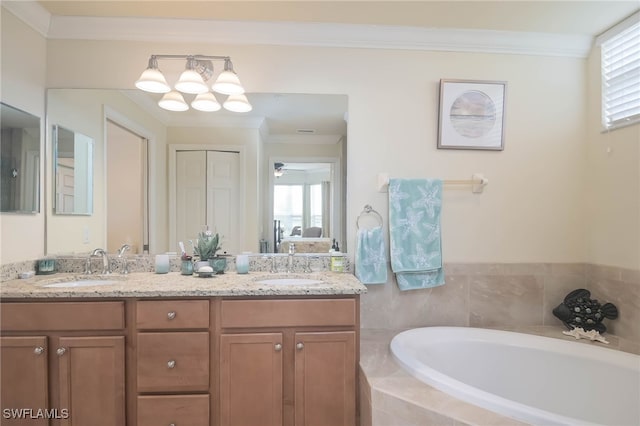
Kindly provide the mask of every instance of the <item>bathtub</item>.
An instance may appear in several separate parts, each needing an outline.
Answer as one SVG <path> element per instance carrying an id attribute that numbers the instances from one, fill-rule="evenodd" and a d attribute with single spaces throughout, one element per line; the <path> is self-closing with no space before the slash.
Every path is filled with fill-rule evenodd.
<path id="1" fill-rule="evenodd" d="M 505 331 L 462 327 L 426 327 L 401 332 L 392 339 L 390 347 L 395 360 L 409 373 L 425 383 L 460 399 L 515 419 L 534 425 L 593 425 L 640 426 L 640 356 L 571 341 Z"/>

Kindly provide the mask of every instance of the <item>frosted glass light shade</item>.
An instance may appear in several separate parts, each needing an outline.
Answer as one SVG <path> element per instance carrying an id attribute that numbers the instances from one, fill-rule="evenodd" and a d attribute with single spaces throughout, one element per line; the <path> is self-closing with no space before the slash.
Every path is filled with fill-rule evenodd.
<path id="1" fill-rule="evenodd" d="M 175 85 L 175 89 L 181 92 L 191 94 L 198 94 L 207 92 L 209 90 L 202 77 L 198 72 L 192 69 L 188 69 L 183 71 L 178 81 Z"/>
<path id="2" fill-rule="evenodd" d="M 246 91 L 241 84 L 239 79 L 237 75 L 234 71 L 230 70 L 224 70 L 220 74 L 215 82 L 212 86 L 212 90 L 219 93 L 229 95 L 242 94 Z"/>
<path id="3" fill-rule="evenodd" d="M 195 99 L 191 102 L 191 106 L 195 109 L 200 111 L 211 112 L 219 111 L 222 107 L 215 97 L 214 94 L 208 91 L 208 92 L 197 95 Z"/>
<path id="4" fill-rule="evenodd" d="M 185 111 L 189 109 L 189 107 L 180 93 L 176 91 L 171 91 L 166 93 L 158 103 L 161 108 L 171 111 Z"/>
<path id="5" fill-rule="evenodd" d="M 166 80 L 163 74 L 156 68 L 147 68 L 141 75 L 139 79 L 135 82 L 135 86 L 139 89 L 145 91 L 153 93 L 167 93 L 171 91 L 171 89 Z"/>
<path id="6" fill-rule="evenodd" d="M 244 94 L 233 94 L 235 95 L 230 95 L 224 103 L 223 106 L 226 109 L 233 112 L 248 112 L 252 110 L 252 106 L 251 105 Z"/>

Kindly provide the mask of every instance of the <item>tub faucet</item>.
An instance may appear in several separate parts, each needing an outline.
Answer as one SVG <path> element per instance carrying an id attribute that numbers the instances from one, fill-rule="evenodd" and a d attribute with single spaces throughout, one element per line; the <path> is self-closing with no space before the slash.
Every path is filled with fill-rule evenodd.
<path id="1" fill-rule="evenodd" d="M 104 250 L 100 248 L 96 248 L 87 258 L 85 268 L 85 274 L 92 274 L 91 269 L 91 258 L 93 257 L 102 256 L 103 265 L 102 274 L 111 274 L 110 263 L 108 255 Z"/>
<path id="2" fill-rule="evenodd" d="M 124 256 L 124 253 L 129 250 L 130 250 L 130 246 L 128 244 L 124 244 L 118 249 L 117 253 L 118 257 L 119 258 L 123 259 L 123 265 L 122 269 L 121 274 L 127 274 L 129 273 L 128 268 L 128 264 L 126 256 Z"/>
<path id="3" fill-rule="evenodd" d="M 289 245 L 288 253 L 287 266 L 287 273 L 291 273 L 293 272 L 293 268 L 295 251 L 295 244 L 290 242 Z"/>

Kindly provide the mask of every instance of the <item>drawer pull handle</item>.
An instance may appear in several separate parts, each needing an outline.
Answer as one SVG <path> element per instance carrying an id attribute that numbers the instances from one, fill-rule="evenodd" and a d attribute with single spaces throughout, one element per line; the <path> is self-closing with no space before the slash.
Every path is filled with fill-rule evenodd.
<path id="1" fill-rule="evenodd" d="M 296 344 L 296 348 L 299 350 L 302 350 L 304 348 L 304 344 L 301 342 L 300 342 Z"/>
<path id="2" fill-rule="evenodd" d="M 282 350 L 282 344 L 278 343 L 274 346 L 276 352 L 278 352 Z"/>
<path id="3" fill-rule="evenodd" d="M 40 346 L 39 346 L 34 349 L 34 353 L 37 355 L 41 355 L 44 351 L 44 348 Z"/>
<path id="4" fill-rule="evenodd" d="M 167 362 L 167 366 L 170 370 L 171 369 L 175 368 L 176 364 L 176 361 L 174 360 L 170 360 Z"/>
<path id="5" fill-rule="evenodd" d="M 172 423 L 167 426 L 176 426 L 176 424 L 174 423 Z"/>
<path id="6" fill-rule="evenodd" d="M 176 312 L 175 311 L 171 311 L 167 313 L 167 317 L 169 320 L 173 320 L 176 316 Z"/>
<path id="7" fill-rule="evenodd" d="M 63 356 L 65 354 L 66 350 L 64 347 L 60 347 L 62 348 L 58 348 L 56 352 L 58 356 Z"/>

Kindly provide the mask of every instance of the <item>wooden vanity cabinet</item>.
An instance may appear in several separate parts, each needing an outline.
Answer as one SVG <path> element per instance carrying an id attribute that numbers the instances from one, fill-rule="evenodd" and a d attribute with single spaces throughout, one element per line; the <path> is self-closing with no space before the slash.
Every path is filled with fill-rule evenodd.
<path id="1" fill-rule="evenodd" d="M 359 308 L 357 296 L 329 297 L 232 298 L 214 297 L 195 299 L 136 299 L 106 300 L 50 299 L 37 302 L 21 300 L 3 300 L 0 307 L 0 409 L 31 409 L 33 414 L 46 409 L 48 414 L 35 419 L 0 419 L 1 426 L 155 426 L 159 425 L 220 426 L 356 426 L 356 369 L 358 357 Z"/>
<path id="2" fill-rule="evenodd" d="M 220 426 L 252 425 L 279 426 L 354 426 L 356 422 L 356 388 L 358 307 L 356 298 L 326 299 L 223 300 L 221 304 L 220 369 Z"/>
<path id="3" fill-rule="evenodd" d="M 23 419 L 2 419 L 2 425 L 121 426 L 125 426 L 125 341 L 124 302 L 3 302 L 0 311 L 2 372 L 1 379 L 2 409 L 32 409 L 23 413 Z"/>
<path id="4" fill-rule="evenodd" d="M 210 426 L 210 339 L 209 300 L 145 300 L 136 302 L 136 346 L 137 426 L 171 425 Z"/>
<path id="5" fill-rule="evenodd" d="M 47 359 L 48 349 L 46 336 L 22 336 L 10 337 L 0 336 L 0 392 L 1 400 L 0 405 L 1 409 L 24 408 L 48 408 L 48 372 Z M 26 424 L 26 421 L 7 419 L 3 416 L 0 424 L 13 425 Z M 44 419 L 37 419 L 29 424 L 34 426 L 49 425 L 48 421 Z"/>

